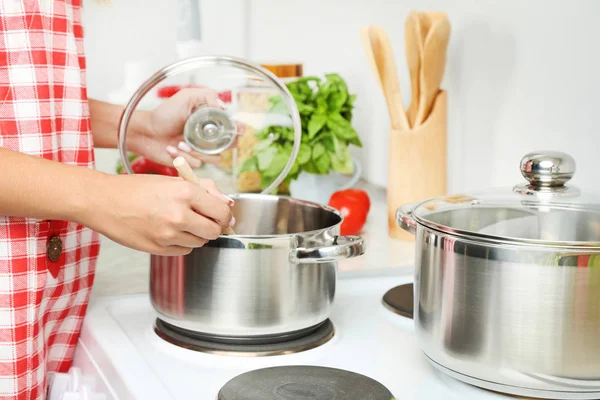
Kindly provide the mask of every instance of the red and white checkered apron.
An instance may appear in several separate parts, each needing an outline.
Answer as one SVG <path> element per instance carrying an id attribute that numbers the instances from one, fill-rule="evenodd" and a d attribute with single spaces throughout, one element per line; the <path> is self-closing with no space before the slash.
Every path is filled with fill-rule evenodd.
<path id="1" fill-rule="evenodd" d="M 68 371 L 92 285 L 99 246 L 99 234 L 76 224 L 60 221 L 45 221 L 0 216 L 0 399 L 45 399 L 46 373 L 52 371 Z M 80 0 L 0 0 L 0 146 L 16 151 L 86 168 L 94 168 L 94 161 L 86 89 Z M 48 241 L 56 235 L 61 239 L 63 248 L 57 261 L 51 261 L 47 248 Z"/>

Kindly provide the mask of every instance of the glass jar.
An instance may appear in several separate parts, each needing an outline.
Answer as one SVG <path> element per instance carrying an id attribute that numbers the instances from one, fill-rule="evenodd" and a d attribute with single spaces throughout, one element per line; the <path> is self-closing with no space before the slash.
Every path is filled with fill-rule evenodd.
<path id="1" fill-rule="evenodd" d="M 274 87 L 260 77 L 252 76 L 232 93 L 232 101 L 236 104 L 236 108 L 241 115 L 251 115 L 264 117 L 260 121 L 255 118 L 244 126 L 244 134 L 240 136 L 238 147 L 224 153 L 221 165 L 224 169 L 229 167 L 232 172 L 233 184 L 237 192 L 259 192 L 272 181 L 272 178 L 262 176 L 258 171 L 250 171 L 244 170 L 244 163 L 253 155 L 255 146 L 259 145 L 261 138 L 256 134 L 272 125 L 289 126 L 291 122 L 285 111 L 273 109 L 271 100 L 280 94 Z M 270 71 L 284 83 L 290 82 L 303 76 L 303 64 L 261 64 L 262 67 Z M 278 194 L 289 194 L 289 186 L 282 182 L 277 189 Z"/>

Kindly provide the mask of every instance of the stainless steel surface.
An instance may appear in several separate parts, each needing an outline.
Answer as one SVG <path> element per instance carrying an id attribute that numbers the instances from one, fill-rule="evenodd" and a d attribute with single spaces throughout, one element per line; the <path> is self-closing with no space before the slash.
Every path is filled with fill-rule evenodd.
<path id="1" fill-rule="evenodd" d="M 340 212 L 326 206 L 279 196 L 255 194 L 232 195 L 236 203 L 232 210 L 237 222 L 234 235 L 222 236 L 185 256 L 177 257 L 151 256 L 151 301 L 161 320 L 178 327 L 205 334 L 240 338 L 282 334 L 317 325 L 328 318 L 335 292 L 338 256 L 353 257 L 363 254 L 364 244 L 361 238 L 339 236 L 342 218 Z M 296 258 L 309 256 L 306 261 Z"/>
<path id="2" fill-rule="evenodd" d="M 250 371 L 235 377 L 225 384 L 218 394 L 218 400 L 290 400 L 294 399 L 335 400 L 391 400 L 395 397 L 386 387 L 372 378 L 349 371 L 325 367 L 309 366 L 279 366 Z"/>
<path id="3" fill-rule="evenodd" d="M 596 213 L 573 209 L 544 208 L 539 204 L 528 209 L 520 209 L 497 207 L 433 211 L 427 217 L 466 231 L 483 233 L 479 238 L 446 232 L 416 220 L 415 329 L 422 349 L 437 367 L 450 372 L 459 379 L 486 388 L 523 396 L 533 395 L 544 398 L 567 398 L 590 399 L 600 398 L 600 222 Z M 406 208 L 397 214 L 397 225 L 406 226 L 411 214 Z M 509 234 L 526 239 L 519 241 L 503 241 L 495 239 Z"/>
<path id="4" fill-rule="evenodd" d="M 467 239 L 484 241 L 500 245 L 507 244 L 539 246 L 558 246 L 567 250 L 571 248 L 579 248 L 600 247 L 600 210 L 581 210 L 565 208 L 549 207 L 541 205 L 532 205 L 526 209 L 522 209 L 507 207 L 480 207 L 474 206 L 468 209 L 457 209 L 432 212 L 427 215 L 427 222 L 422 222 L 415 217 L 414 221 L 438 230 L 444 231 L 443 227 L 453 226 L 452 232 L 446 232 Z M 401 211 L 397 223 L 402 227 L 407 224 L 406 218 L 402 219 L 404 215 Z"/>
<path id="5" fill-rule="evenodd" d="M 303 331 L 303 336 L 294 336 L 282 335 L 277 342 L 263 341 L 253 339 L 249 341 L 243 340 L 237 340 L 233 342 L 215 342 L 212 338 L 198 337 L 188 331 L 182 333 L 172 326 L 168 326 L 163 322 L 157 319 L 154 331 L 159 337 L 172 344 L 186 349 L 209 354 L 242 357 L 261 357 L 293 354 L 309 350 L 325 344 L 335 336 L 335 327 L 331 321 L 327 320 L 316 327 L 312 327 L 307 331 Z"/>
<path id="6" fill-rule="evenodd" d="M 405 204 L 398 208 L 396 212 L 396 219 L 397 223 L 401 228 L 410 233 L 415 234 L 416 232 L 417 225 L 412 215 L 414 206 L 414 204 Z"/>
<path id="7" fill-rule="evenodd" d="M 397 210 L 396 220 L 399 226 L 414 233 L 416 223 L 430 228 L 466 239 L 487 242 L 491 244 L 502 245 L 506 244 L 561 247 L 566 251 L 573 248 L 600 248 L 600 197 L 582 194 L 577 188 L 564 184 L 574 173 L 574 164 L 568 155 L 561 153 L 531 153 L 523 158 L 522 164 L 535 185 L 529 182 L 510 188 L 500 188 L 472 194 L 449 195 L 423 201 L 416 205 L 404 205 Z"/>
<path id="8" fill-rule="evenodd" d="M 137 106 L 147 93 L 168 77 L 176 75 L 182 72 L 187 72 L 207 67 L 221 66 L 234 68 L 251 73 L 273 84 L 273 86 L 283 93 L 283 99 L 289 111 L 294 132 L 294 142 L 289 159 L 279 176 L 260 193 L 270 193 L 281 184 L 290 171 L 296 159 L 301 143 L 301 119 L 294 99 L 284 83 L 267 69 L 240 58 L 225 56 L 199 56 L 185 59 L 162 68 L 145 81 L 134 93 L 125 107 L 120 120 L 118 132 L 118 144 L 121 160 L 125 169 L 129 174 L 133 174 L 129 160 L 126 139 L 129 122 Z"/>
<path id="9" fill-rule="evenodd" d="M 562 152 L 547 151 L 543 152 L 535 152 L 525 155 L 521 161 L 520 168 L 522 174 L 530 184 L 536 187 L 549 187 L 562 186 L 572 178 L 576 170 L 576 164 L 574 159 L 569 155 Z"/>
<path id="10" fill-rule="evenodd" d="M 221 153 L 226 150 L 232 145 L 236 138 L 237 132 L 235 123 L 229 117 L 226 111 L 216 108 L 205 106 L 199 107 L 190 115 L 185 124 L 183 133 L 184 139 L 193 149 L 200 153 L 212 155 Z"/>
<path id="11" fill-rule="evenodd" d="M 450 377 L 469 384 L 475 386 L 491 391 L 499 393 L 517 394 L 518 398 L 525 400 L 532 400 L 546 398 L 558 400 L 599 400 L 598 394 L 589 393 L 562 391 L 554 391 L 550 392 L 543 390 L 528 389 L 524 388 L 519 388 L 519 393 L 513 393 L 514 389 L 505 385 L 479 379 L 456 372 L 445 367 L 428 358 L 431 364 L 439 371 L 446 374 Z"/>
<path id="12" fill-rule="evenodd" d="M 311 248 L 299 248 L 292 252 L 291 262 L 298 263 L 326 263 L 354 257 L 364 254 L 364 242 L 362 238 L 357 236 L 336 237 L 331 246 Z"/>
<path id="13" fill-rule="evenodd" d="M 568 187 L 564 185 L 573 177 L 576 170 L 576 164 L 574 159 L 570 155 L 560 152 L 546 151 L 548 152 L 536 152 L 530 153 L 524 156 L 521 161 L 520 166 L 521 173 L 528 182 L 515 186 L 513 190 L 518 193 L 525 195 L 535 196 L 539 199 L 552 199 L 557 197 L 576 196 L 580 194 L 579 188 L 573 187 Z"/>

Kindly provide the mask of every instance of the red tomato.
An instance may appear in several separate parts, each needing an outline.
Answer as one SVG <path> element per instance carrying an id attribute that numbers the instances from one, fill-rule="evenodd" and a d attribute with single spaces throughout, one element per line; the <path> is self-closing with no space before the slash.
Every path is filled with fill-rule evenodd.
<path id="1" fill-rule="evenodd" d="M 232 101 L 232 92 L 230 91 L 223 91 L 225 92 L 220 92 L 219 95 L 220 100 L 224 102 L 225 103 L 231 103 Z"/>
<path id="2" fill-rule="evenodd" d="M 134 173 L 139 174 L 155 174 L 169 176 L 178 176 L 177 170 L 173 167 L 166 166 L 155 162 L 143 157 L 137 157 L 131 164 L 131 168 Z M 126 174 L 124 167 L 120 174 Z"/>
<path id="3" fill-rule="evenodd" d="M 368 213 L 370 210 L 371 203 L 370 198 L 367 193 L 367 192 L 361 189 L 352 188 L 336 192 L 333 194 L 330 200 L 337 200 L 337 198 L 355 199 L 365 206 Z"/>
<path id="4" fill-rule="evenodd" d="M 182 87 L 178 85 L 167 85 L 169 86 L 164 86 L 159 88 L 157 91 L 157 96 L 160 98 L 168 98 L 172 96 L 178 92 Z"/>
<path id="5" fill-rule="evenodd" d="M 161 87 L 157 91 L 157 96 L 160 98 L 170 98 L 179 91 L 184 88 L 203 88 L 206 86 L 199 85 L 190 84 L 186 85 L 169 85 Z M 232 99 L 232 91 L 224 91 L 218 93 L 219 99 L 225 103 L 231 103 Z"/>
<path id="6" fill-rule="evenodd" d="M 340 191 L 333 194 L 330 199 L 328 204 L 339 211 L 344 218 L 341 227 L 341 235 L 355 235 L 360 233 L 363 229 L 366 222 L 370 207 L 370 200 L 366 192 L 359 189 L 350 189 L 348 190 Z"/>

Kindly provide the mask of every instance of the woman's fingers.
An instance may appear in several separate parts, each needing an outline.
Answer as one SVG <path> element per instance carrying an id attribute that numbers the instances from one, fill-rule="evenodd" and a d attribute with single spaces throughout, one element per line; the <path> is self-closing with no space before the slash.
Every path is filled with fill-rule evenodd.
<path id="1" fill-rule="evenodd" d="M 205 155 L 195 151 L 186 143 L 182 141 L 177 144 L 177 154 L 184 156 L 189 163 L 189 158 L 202 162 L 206 162 L 212 164 L 218 164 L 221 160 L 223 156 L 217 155 Z"/>
<path id="2" fill-rule="evenodd" d="M 192 156 L 192 155 L 173 146 L 168 146 L 166 149 L 170 156 L 174 159 L 180 156 L 184 158 L 187 161 L 191 168 L 198 168 L 202 165 L 202 161 L 199 159 Z"/>
<path id="3" fill-rule="evenodd" d="M 218 92 L 212 89 L 204 88 L 184 88 L 176 94 L 181 94 L 181 96 L 186 96 L 190 112 L 192 112 L 196 108 L 203 105 L 207 105 L 211 107 L 222 108 L 223 103 L 220 100 L 218 96 Z"/>
<path id="4" fill-rule="evenodd" d="M 183 228 L 189 235 L 206 240 L 215 240 L 221 235 L 223 226 L 211 219 L 205 217 L 195 212 L 191 211 L 186 223 Z M 181 245 L 183 243 L 177 243 Z"/>
<path id="5" fill-rule="evenodd" d="M 234 200 L 229 197 L 221 192 L 216 184 L 213 180 L 207 179 L 199 179 L 201 186 L 205 188 L 208 193 L 217 198 L 223 200 L 231 207 L 234 205 Z"/>
<path id="6" fill-rule="evenodd" d="M 201 247 L 207 243 L 209 239 L 204 237 L 201 231 L 197 229 L 195 233 L 185 232 L 180 232 L 168 240 L 162 241 L 159 244 L 165 247 L 180 247 L 179 251 L 183 251 L 186 249 L 191 249 Z M 220 233 L 220 226 L 219 228 L 219 235 Z"/>
<path id="7" fill-rule="evenodd" d="M 220 198 L 210 193 L 206 187 L 205 190 L 200 189 L 197 196 L 191 200 L 191 207 L 198 213 L 218 223 L 219 225 L 224 227 L 229 226 L 232 221 L 233 216 L 231 212 L 231 209 L 221 196 Z"/>

